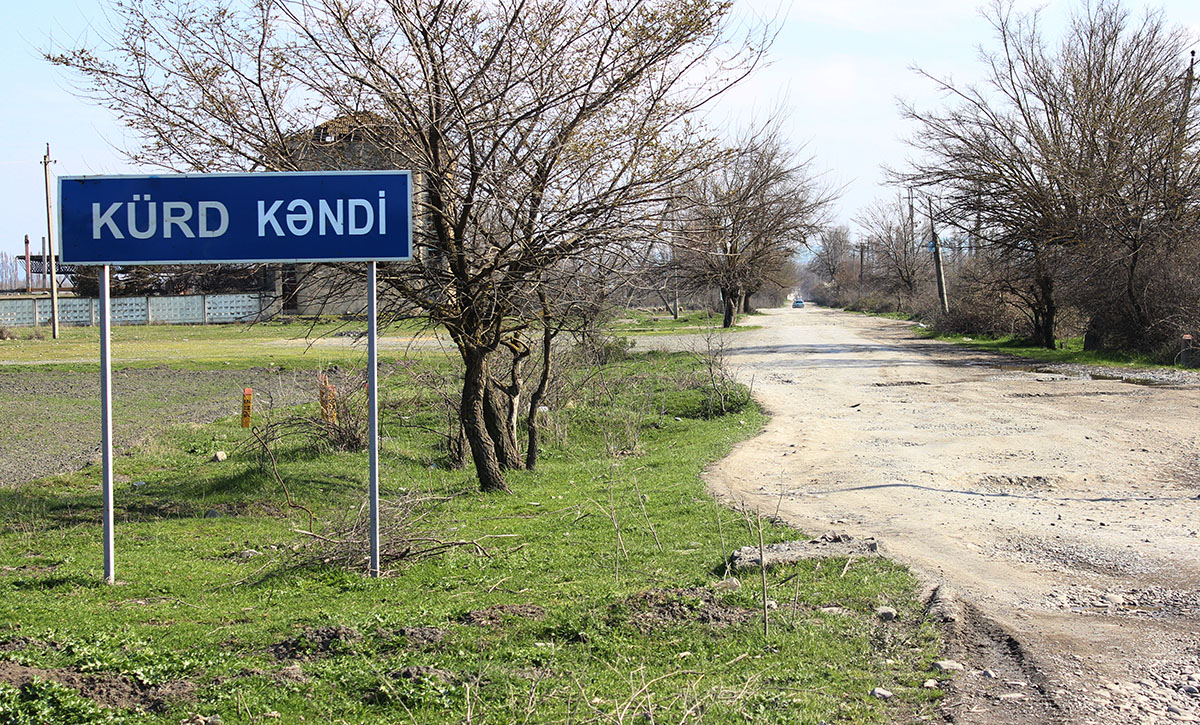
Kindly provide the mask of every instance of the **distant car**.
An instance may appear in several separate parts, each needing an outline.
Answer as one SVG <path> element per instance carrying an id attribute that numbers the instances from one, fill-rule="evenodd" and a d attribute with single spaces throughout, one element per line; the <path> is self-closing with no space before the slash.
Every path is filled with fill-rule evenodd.
<path id="1" fill-rule="evenodd" d="M 802 299 L 796 298 L 798 299 L 793 300 L 792 304 L 792 308 L 803 308 L 805 305 Z"/>

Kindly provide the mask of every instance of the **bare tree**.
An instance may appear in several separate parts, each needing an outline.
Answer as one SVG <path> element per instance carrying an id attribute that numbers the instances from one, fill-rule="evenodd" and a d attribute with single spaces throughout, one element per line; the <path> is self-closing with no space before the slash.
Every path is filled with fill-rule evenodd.
<path id="1" fill-rule="evenodd" d="M 800 247 L 823 225 L 829 205 L 838 193 L 825 185 L 812 169 L 812 161 L 787 146 L 774 125 L 744 135 L 707 174 L 694 179 L 684 190 L 685 205 L 674 256 L 683 276 L 692 287 L 709 286 L 720 290 L 723 309 L 723 328 L 732 326 L 747 297 L 777 277 Z"/>
<path id="2" fill-rule="evenodd" d="M 877 201 L 860 214 L 857 223 L 863 230 L 875 264 L 874 281 L 886 294 L 895 297 L 897 310 L 902 310 L 911 305 L 917 293 L 920 282 L 929 275 L 929 256 L 917 236 L 914 215 L 911 207 L 898 198 L 893 202 Z"/>
<path id="3" fill-rule="evenodd" d="M 820 232 L 811 258 L 808 263 L 808 268 L 820 279 L 833 288 L 833 302 L 840 303 L 843 285 L 851 268 L 852 262 L 852 245 L 849 229 L 843 225 L 825 229 Z"/>
<path id="4" fill-rule="evenodd" d="M 483 490 L 508 490 L 501 468 L 520 459 L 497 454 L 485 403 L 494 352 L 519 347 L 514 336 L 540 322 L 537 299 L 546 271 L 610 248 L 638 243 L 657 224 L 672 189 L 707 162 L 706 145 L 687 118 L 751 69 L 770 38 L 762 35 L 731 41 L 727 3 L 711 0 L 634 0 L 561 3 L 544 0 L 383 0 L 364 4 L 338 0 L 250 0 L 246 7 L 190 3 L 118 4 L 115 29 L 102 47 L 52 55 L 51 60 L 79 72 L 83 91 L 118 113 L 143 141 L 130 155 L 137 161 L 180 170 L 287 170 L 329 165 L 354 168 L 411 168 L 419 181 L 415 262 L 382 270 L 381 279 L 403 306 L 449 331 L 465 367 L 460 417 Z M 331 150 L 325 134 L 312 132 L 330 118 L 343 119 L 353 143 Z"/>
<path id="5" fill-rule="evenodd" d="M 1078 10 L 1058 47 L 1052 49 L 1039 32 L 1039 13 L 1017 14 L 1010 3 L 996 2 L 989 13 L 1000 49 L 983 53 L 987 76 L 980 87 L 930 77 L 953 102 L 949 108 L 927 112 L 905 105 L 904 114 L 920 126 L 912 143 L 922 154 L 910 171 L 896 175 L 902 182 L 936 188 L 943 202 L 940 223 L 977 236 L 984 252 L 996 258 L 992 268 L 1005 272 L 997 278 L 1023 302 L 1037 342 L 1053 348 L 1060 304 L 1090 280 L 1111 279 L 1114 267 L 1126 278 L 1126 308 L 1141 328 L 1149 322 L 1138 294 L 1139 268 L 1148 246 L 1195 227 L 1197 172 L 1195 105 L 1190 103 L 1191 86 L 1179 67 L 1188 36 L 1169 27 L 1160 13 L 1149 13 L 1135 23 L 1116 1 L 1102 0 Z M 1082 296 L 1097 303 L 1097 288 Z"/>

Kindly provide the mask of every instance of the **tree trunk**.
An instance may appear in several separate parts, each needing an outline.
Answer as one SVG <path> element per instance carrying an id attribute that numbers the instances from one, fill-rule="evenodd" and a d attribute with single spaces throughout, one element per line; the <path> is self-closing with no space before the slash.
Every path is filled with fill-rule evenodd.
<path id="1" fill-rule="evenodd" d="M 742 302 L 742 312 L 745 314 L 750 314 L 752 311 L 751 303 L 751 299 L 753 294 L 752 292 L 748 292 L 744 294 Z"/>
<path id="2" fill-rule="evenodd" d="M 514 400 L 505 389 L 489 376 L 485 383 L 483 409 L 485 426 L 492 441 L 501 470 L 515 470 L 523 467 L 515 435 Z"/>
<path id="3" fill-rule="evenodd" d="M 1042 276 L 1038 281 L 1037 303 L 1040 308 L 1035 316 L 1035 338 L 1039 346 L 1051 350 L 1056 349 L 1055 327 L 1056 323 L 1056 306 L 1053 293 L 1053 282 L 1048 276 Z"/>
<path id="4" fill-rule="evenodd" d="M 487 492 L 510 492 L 502 472 L 495 447 L 485 424 L 484 401 L 487 379 L 487 351 L 475 349 L 464 349 L 462 353 L 465 367 L 460 413 L 460 417 L 480 483 L 480 490 Z"/>
<path id="5" fill-rule="evenodd" d="M 737 290 L 722 290 L 721 292 L 721 297 L 723 312 L 722 328 L 731 328 L 736 320 L 739 299 Z"/>
<path id="6" fill-rule="evenodd" d="M 539 441 L 540 427 L 538 419 L 538 410 L 545 396 L 552 371 L 552 343 L 556 333 L 547 325 L 543 330 L 541 351 L 542 355 L 542 365 L 541 372 L 536 389 L 530 394 L 527 418 L 527 433 L 528 437 L 525 464 L 529 471 L 535 470 L 539 452 Z"/>

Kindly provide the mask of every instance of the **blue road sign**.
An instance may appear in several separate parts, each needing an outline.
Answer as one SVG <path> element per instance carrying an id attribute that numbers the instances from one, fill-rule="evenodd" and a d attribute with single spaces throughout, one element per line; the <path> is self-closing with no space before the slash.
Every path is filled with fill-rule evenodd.
<path id="1" fill-rule="evenodd" d="M 411 173 L 406 171 L 360 171 L 356 172 L 322 172 L 70 177 L 59 177 L 59 233 L 62 262 L 86 265 L 183 264 L 254 262 L 389 261 L 411 259 Z"/>

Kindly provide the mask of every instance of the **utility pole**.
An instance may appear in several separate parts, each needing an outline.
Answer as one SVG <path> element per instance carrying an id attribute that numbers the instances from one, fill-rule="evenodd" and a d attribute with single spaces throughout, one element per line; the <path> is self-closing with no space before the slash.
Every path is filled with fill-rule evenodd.
<path id="1" fill-rule="evenodd" d="M 858 293 L 858 297 L 862 298 L 862 291 L 864 276 L 865 255 L 866 243 L 859 243 L 857 246 L 859 254 Z"/>
<path id="2" fill-rule="evenodd" d="M 932 200 L 931 197 L 928 201 L 928 216 L 930 232 L 930 245 L 933 256 L 939 299 L 943 314 L 949 314 L 948 300 L 939 243 L 934 226 Z"/>
<path id="3" fill-rule="evenodd" d="M 29 236 L 27 234 L 24 236 L 25 252 L 26 290 L 26 294 L 32 294 L 32 290 L 33 286 L 31 274 L 31 252 Z"/>
<path id="4" fill-rule="evenodd" d="M 47 142 L 45 155 L 42 162 L 44 169 L 46 205 L 47 239 L 49 250 L 49 257 L 48 266 L 52 306 L 51 305 L 52 338 L 59 339 L 59 327 L 58 300 L 52 218 L 51 191 L 49 168 L 50 164 L 55 162 L 50 159 L 50 146 Z"/>

